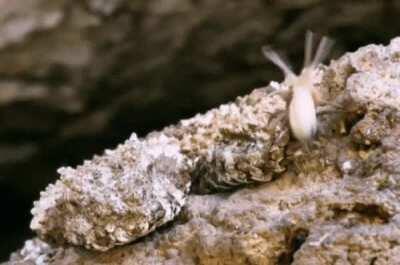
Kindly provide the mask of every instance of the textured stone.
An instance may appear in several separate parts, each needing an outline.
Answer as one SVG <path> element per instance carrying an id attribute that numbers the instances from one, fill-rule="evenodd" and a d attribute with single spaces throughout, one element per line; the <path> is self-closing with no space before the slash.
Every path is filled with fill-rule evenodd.
<path id="1" fill-rule="evenodd" d="M 265 88 L 255 90 L 249 95 L 237 98 L 234 103 L 223 105 L 202 115 L 198 115 L 191 119 L 181 121 L 178 125 L 166 129 L 165 133 L 179 139 L 182 151 L 193 160 L 192 178 L 195 183 L 193 189 L 200 193 L 227 190 L 246 184 L 270 181 L 276 173 L 280 173 L 286 169 L 282 164 L 284 149 L 289 140 L 289 131 L 287 125 L 286 111 L 287 103 L 279 94 L 269 95 Z"/>
<path id="2" fill-rule="evenodd" d="M 400 1 L 329 1 L 313 0 L 291 1 L 286 0 L 234 2 L 227 0 L 152 0 L 142 1 L 120 0 L 37 0 L 15 1 L 0 0 L 0 147 L 0 168 L 2 184 L 1 201 L 13 200 L 0 241 L 0 260 L 5 258 L 11 250 L 22 245 L 23 238 L 28 236 L 27 226 L 30 216 L 26 214 L 41 190 L 56 179 L 55 170 L 61 165 L 77 165 L 84 159 L 122 142 L 134 131 L 140 136 L 216 106 L 250 92 L 255 87 L 264 86 L 270 79 L 278 78 L 279 71 L 261 55 L 260 46 L 270 44 L 284 52 L 292 62 L 301 62 L 304 32 L 308 29 L 334 37 L 336 56 L 370 42 L 383 42 L 399 33 L 397 20 Z M 230 148 L 234 161 L 239 161 L 236 154 L 247 147 L 241 143 L 236 147 L 225 148 L 223 143 L 219 143 L 212 155 L 203 156 L 203 160 L 211 159 L 229 167 L 232 163 L 220 159 L 224 151 Z M 232 185 L 255 179 L 256 171 L 250 178 L 240 174 L 236 177 L 228 167 L 226 174 Z M 278 148 L 277 160 L 266 168 L 282 170 L 286 167 L 280 162 L 279 153 L 282 148 Z M 259 141 L 256 146 L 249 146 L 249 156 L 262 154 Z M 216 185 L 207 180 L 204 184 L 203 193 L 213 190 Z M 247 173 L 248 161 L 240 161 Z M 257 168 L 258 173 L 265 166 L 261 163 Z M 265 175 L 260 178 L 267 180 L 272 176 Z M 202 167 L 209 168 L 206 162 Z"/>
<path id="3" fill-rule="evenodd" d="M 282 172 L 285 168 L 281 165 L 284 149 L 289 140 L 289 135 L 285 117 L 286 103 L 279 95 L 268 95 L 265 89 L 259 89 L 233 103 L 224 105 L 205 114 L 183 121 L 177 126 L 172 126 L 159 133 L 149 134 L 143 142 L 134 135 L 123 145 L 112 151 L 106 151 L 103 156 L 96 156 L 75 169 L 62 167 L 59 171 L 61 179 L 46 189 L 32 211 L 34 217 L 30 227 L 37 232 L 41 238 L 58 243 L 68 243 L 104 251 L 115 246 L 128 243 L 151 232 L 157 227 L 173 219 L 179 212 L 191 184 L 194 191 L 199 193 L 226 190 L 247 184 L 271 181 L 273 174 Z"/>
<path id="4" fill-rule="evenodd" d="M 73 244 L 104 251 L 114 246 L 128 243 L 139 237 L 149 233 L 159 226 L 173 219 L 184 204 L 190 183 L 188 174 L 185 170 L 186 164 L 177 144 L 173 139 L 160 135 L 156 138 L 150 138 L 142 142 L 133 134 L 131 138 L 114 150 L 106 150 L 104 156 L 97 156 L 74 169 L 69 167 L 59 169 L 60 179 L 54 184 L 49 185 L 35 204 L 32 213 L 34 217 L 31 223 L 31 229 L 35 230 L 41 237 L 52 242 Z"/>
<path id="5" fill-rule="evenodd" d="M 289 140 L 284 148 L 282 164 L 286 165 L 284 171 L 266 184 L 246 187 L 233 192 L 208 195 L 190 194 L 183 210 L 171 225 L 148 236 L 141 241 L 101 253 L 93 251 L 83 252 L 78 248 L 50 246 L 36 239 L 12 255 L 9 264 L 28 264 L 43 260 L 50 264 L 260 264 L 393 264 L 399 263 L 400 203 L 400 176 L 398 168 L 400 161 L 399 142 L 400 136 L 399 111 L 392 95 L 378 92 L 398 90 L 388 79 L 396 80 L 396 76 L 388 77 L 383 73 L 395 73 L 400 64 L 396 59 L 400 50 L 399 39 L 394 39 L 388 47 L 373 45 L 346 55 L 322 69 L 322 79 L 318 86 L 327 101 L 335 103 L 333 110 L 319 113 L 319 134 L 308 154 L 295 140 Z M 219 111 L 215 110 L 182 123 L 176 127 L 169 127 L 163 133 L 179 145 L 191 161 L 187 164 L 196 171 L 196 156 L 202 156 L 217 143 L 221 142 L 225 134 L 204 134 L 203 124 L 216 125 L 216 132 L 221 132 L 218 121 L 235 114 L 223 115 L 209 124 L 205 117 L 215 118 L 227 106 L 222 106 Z M 353 82 L 354 76 L 376 76 L 383 81 L 373 89 L 365 81 Z M 204 146 L 195 141 L 183 141 L 199 134 L 202 141 L 209 135 L 210 142 Z M 227 151 L 219 157 L 223 161 L 232 156 L 229 148 L 232 138 L 227 137 Z M 235 124 L 224 124 L 223 128 L 246 128 L 247 122 L 243 127 L 234 119 Z M 192 132 L 185 138 L 177 132 L 190 128 Z M 253 92 L 250 96 L 259 93 L 267 98 L 272 96 L 261 93 L 262 89 Z M 206 163 L 211 171 L 213 163 Z M 159 133 L 148 135 L 155 138 Z M 199 147 L 192 150 L 188 146 Z M 201 173 L 198 177 L 207 176 Z M 195 126 L 197 118 L 199 125 Z"/>

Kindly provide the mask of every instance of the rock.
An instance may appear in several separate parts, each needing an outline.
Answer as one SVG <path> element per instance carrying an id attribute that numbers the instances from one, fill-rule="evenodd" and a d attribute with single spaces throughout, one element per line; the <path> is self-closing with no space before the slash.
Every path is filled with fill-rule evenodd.
<path id="1" fill-rule="evenodd" d="M 49 185 L 45 191 L 41 193 L 41 199 L 35 203 L 32 212 L 34 217 L 30 227 L 46 240 L 60 244 L 67 243 L 104 251 L 117 245 L 126 244 L 152 231 L 157 227 L 173 219 L 184 204 L 190 183 L 184 159 L 175 140 L 161 135 L 141 142 L 133 133 L 132 137 L 114 150 L 106 150 L 104 156 L 97 156 L 74 169 L 69 167 L 59 169 L 60 179 L 54 184 Z"/>
<path id="2" fill-rule="evenodd" d="M 334 110 L 319 113 L 319 135 L 309 153 L 303 151 L 301 146 L 294 140 L 285 142 L 282 160 L 285 170 L 263 185 L 249 186 L 231 192 L 204 195 L 190 194 L 184 207 L 172 224 L 149 235 L 140 241 L 104 252 L 88 251 L 73 247 L 49 245 L 38 239 L 28 242 L 23 249 L 14 253 L 8 264 L 34 264 L 43 259 L 49 264 L 264 264 L 397 264 L 400 259 L 399 253 L 400 245 L 400 176 L 398 168 L 400 161 L 399 143 L 400 135 L 398 100 L 395 96 L 400 88 L 393 85 L 399 77 L 396 72 L 399 67 L 400 38 L 396 38 L 386 47 L 373 45 L 345 55 L 328 66 L 321 68 L 322 76 L 318 87 L 327 100 L 334 103 Z M 235 112 L 228 111 L 229 115 L 218 115 L 226 106 L 165 129 L 162 133 L 178 145 L 187 158 L 195 176 L 212 180 L 229 174 L 216 169 L 223 163 L 211 163 L 219 160 L 206 160 L 205 174 L 196 175 L 197 163 L 196 157 L 207 156 L 209 148 L 221 148 L 222 155 L 215 151 L 215 158 L 230 162 L 227 157 L 239 158 L 253 153 L 254 149 L 232 149 L 230 143 L 236 142 L 219 128 L 228 128 L 233 131 L 248 126 L 226 117 L 235 117 Z M 272 97 L 261 89 L 244 98 L 250 99 L 256 94 L 262 96 L 261 101 Z M 257 166 L 250 163 L 245 169 L 258 175 Z M 215 124 L 218 134 L 202 133 Z M 373 86 L 361 78 L 374 76 Z M 205 139 L 212 139 L 207 145 L 201 144 Z M 249 112 L 242 111 L 243 117 L 249 117 Z M 219 119 L 228 121 L 218 126 Z M 191 133 L 179 134 L 189 128 Z M 213 170 L 219 174 L 206 175 Z M 200 132 L 201 138 L 192 137 Z M 150 139 L 160 133 L 148 135 Z M 254 135 L 263 134 L 257 130 Z M 199 148 L 195 149 L 185 148 L 188 146 Z M 393 93 L 380 93 L 387 90 Z M 184 139 L 193 140 L 186 143 Z"/>
<path id="3" fill-rule="evenodd" d="M 198 193 L 227 190 L 247 184 L 270 181 L 274 175 L 286 170 L 282 164 L 284 149 L 289 140 L 289 131 L 287 125 L 287 118 L 285 114 L 287 107 L 286 101 L 279 95 L 268 95 L 266 88 L 254 90 L 250 95 L 237 98 L 234 103 L 222 105 L 218 108 L 210 111 L 203 115 L 198 115 L 191 119 L 183 120 L 176 126 L 172 126 L 166 129 L 165 133 L 178 139 L 183 153 L 193 160 L 192 177 L 194 183 L 193 190 Z"/>
<path id="4" fill-rule="evenodd" d="M 22 238 L 29 236 L 26 229 L 30 216 L 26 214 L 41 190 L 56 180 L 55 170 L 62 165 L 76 166 L 94 154 L 123 142 L 134 131 L 141 137 L 154 130 L 215 107 L 240 95 L 246 95 L 255 87 L 263 86 L 271 79 L 280 79 L 278 70 L 261 55 L 260 46 L 270 44 L 282 51 L 294 62 L 302 60 L 304 32 L 309 29 L 336 39 L 336 56 L 370 42 L 383 42 L 398 34 L 397 20 L 400 1 L 328 1 L 312 0 L 290 1 L 285 0 L 236 2 L 225 0 L 200 0 L 196 1 L 170 0 L 131 1 L 127 0 L 85 0 L 81 1 L 47 0 L 8 1 L 0 0 L 0 147 L 0 158 L 5 163 L 0 163 L 2 188 L 8 192 L 0 192 L 0 201 L 14 200 L 8 212 L 7 224 L 1 226 L 3 240 L 0 244 L 0 261 L 12 250 L 22 245 Z M 262 153 L 262 147 L 259 143 L 253 147 L 239 143 L 236 147 L 225 147 L 223 142 L 215 146 L 213 153 L 201 159 L 221 163 L 218 172 L 226 165 L 231 184 L 241 184 L 249 178 L 244 173 L 236 176 L 230 168 L 233 164 L 222 157 L 228 148 L 234 161 L 248 172 L 248 161 L 253 152 L 255 156 Z M 267 168 L 279 171 L 284 170 L 279 147 L 276 152 L 276 157 Z M 211 192 L 214 186 L 225 187 L 219 182 L 214 184 L 205 178 L 202 183 L 202 192 Z M 262 162 L 251 176 L 266 180 L 275 176 L 261 175 Z M 237 161 L 239 153 L 248 148 L 250 157 Z M 202 167 L 210 169 L 206 162 Z M 217 174 L 210 171 L 209 176 Z"/>
<path id="5" fill-rule="evenodd" d="M 42 239 L 60 244 L 69 243 L 91 249 L 105 251 L 118 245 L 123 245 L 148 234 L 157 227 L 163 225 L 176 217 L 184 203 L 190 184 L 197 193 L 232 189 L 241 185 L 271 181 L 273 174 L 285 170 L 280 164 L 283 158 L 283 150 L 289 139 L 288 129 L 285 123 L 286 102 L 279 96 L 269 96 L 264 89 L 260 89 L 234 103 L 228 104 L 188 120 L 183 120 L 179 125 L 169 127 L 159 133 L 149 134 L 142 142 L 134 135 L 125 143 L 113 151 L 107 150 L 103 156 L 96 156 L 75 169 L 67 168 L 60 168 L 60 180 L 50 185 L 35 204 L 31 227 Z"/>

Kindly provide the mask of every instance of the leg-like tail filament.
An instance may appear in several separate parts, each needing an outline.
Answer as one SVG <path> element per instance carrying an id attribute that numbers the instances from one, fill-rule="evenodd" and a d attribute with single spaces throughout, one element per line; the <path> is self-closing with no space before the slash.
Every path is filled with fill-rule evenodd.
<path id="1" fill-rule="evenodd" d="M 315 67 L 325 59 L 329 53 L 334 43 L 335 42 L 327 37 L 323 37 L 319 45 L 314 58 L 311 64 L 311 67 Z"/>
<path id="2" fill-rule="evenodd" d="M 305 68 L 309 66 L 311 62 L 311 59 L 313 51 L 313 32 L 309 30 L 306 33 L 304 51 L 304 63 L 303 68 Z"/>
<path id="3" fill-rule="evenodd" d="M 262 51 L 265 57 L 270 60 L 270 61 L 276 65 L 284 72 L 286 78 L 288 76 L 294 75 L 294 74 L 289 65 L 287 64 L 289 63 L 284 62 L 280 55 L 270 47 L 268 46 L 263 46 L 262 49 Z"/>

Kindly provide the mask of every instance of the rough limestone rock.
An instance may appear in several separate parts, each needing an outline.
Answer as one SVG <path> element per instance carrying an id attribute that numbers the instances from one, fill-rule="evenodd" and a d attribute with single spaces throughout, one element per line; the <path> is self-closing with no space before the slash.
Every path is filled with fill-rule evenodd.
<path id="1" fill-rule="evenodd" d="M 198 115 L 191 119 L 181 121 L 177 126 L 172 126 L 163 130 L 166 134 L 179 140 L 182 151 L 193 161 L 191 172 L 193 181 L 192 190 L 198 193 L 227 190 L 247 184 L 270 181 L 275 174 L 283 172 L 286 168 L 282 165 L 284 154 L 284 148 L 289 140 L 289 131 L 286 118 L 287 102 L 278 94 L 270 95 L 266 89 L 259 89 L 246 96 L 237 98 L 234 103 L 223 105 L 202 115 Z"/>
<path id="2" fill-rule="evenodd" d="M 13 201 L 6 219 L 1 225 L 0 260 L 4 260 L 9 252 L 21 246 L 23 239 L 28 237 L 29 209 L 41 190 L 56 180 L 55 170 L 61 165 L 77 165 L 94 154 L 125 141 L 134 130 L 141 137 L 152 131 L 234 99 L 238 95 L 248 94 L 255 87 L 263 86 L 271 79 L 278 79 L 280 72 L 261 55 L 260 47 L 268 43 L 285 52 L 294 63 L 302 60 L 304 31 L 310 29 L 337 39 L 334 57 L 369 42 L 389 40 L 399 32 L 398 22 L 400 1 L 389 1 L 257 0 L 253 1 L 205 0 L 188 1 L 184 0 L 26 0 L 20 1 L 0 0 L 0 176 L 1 184 L 0 201 Z M 227 150 L 222 142 L 213 156 L 203 158 L 219 161 L 222 150 Z M 230 147 L 234 158 L 247 146 Z M 247 177 L 231 175 L 232 183 L 243 182 Z M 259 142 L 253 147 L 257 154 L 260 146 Z M 204 180 L 205 187 L 211 182 Z"/>
<path id="3" fill-rule="evenodd" d="M 7 172 L 0 176 L 24 198 L 36 198 L 37 192 L 54 179 L 52 173 L 57 166 L 68 161 L 78 162 L 95 152 L 100 152 L 103 146 L 111 146 L 125 138 L 134 130 L 141 136 L 153 128 L 159 128 L 169 123 L 191 115 L 198 110 L 206 110 L 236 96 L 248 93 L 251 88 L 262 84 L 277 72 L 274 66 L 268 64 L 258 48 L 267 43 L 272 43 L 293 57 L 302 58 L 303 46 L 302 37 L 306 29 L 315 29 L 322 33 L 330 32 L 340 42 L 337 48 L 339 52 L 352 48 L 368 39 L 387 39 L 398 31 L 395 25 L 398 14 L 391 12 L 399 9 L 399 1 L 331 1 L 313 0 L 289 1 L 285 0 L 240 2 L 225 0 L 201 0 L 194 2 L 182 0 L 152 0 L 142 1 L 118 0 L 37 0 L 15 1 L 0 0 L 0 148 L 0 170 Z M 65 147 L 76 143 L 82 148 L 72 148 L 65 153 Z M 34 184 L 30 189 L 26 188 L 24 177 Z"/>
<path id="4" fill-rule="evenodd" d="M 321 78 L 318 87 L 325 100 L 335 104 L 319 108 L 319 134 L 310 152 L 304 152 L 298 142 L 289 139 L 284 145 L 281 163 L 285 169 L 282 173 L 276 173 L 268 183 L 244 187 L 235 191 L 205 195 L 191 194 L 182 210 L 174 222 L 137 242 L 104 252 L 89 251 L 79 248 L 52 245 L 37 239 L 27 241 L 24 247 L 12 255 L 8 264 L 185 264 L 367 264 L 398 264 L 400 257 L 400 125 L 400 80 L 400 38 L 396 38 L 387 46 L 370 45 L 345 55 L 321 70 Z M 233 139 L 217 126 L 218 138 L 209 133 L 201 134 L 205 130 L 201 122 L 196 128 L 195 118 L 189 122 L 166 129 L 163 133 L 171 139 L 178 139 L 180 148 L 192 162 L 199 162 L 194 158 L 209 150 L 221 150 L 214 160 L 207 160 L 204 174 L 195 175 L 209 179 L 208 172 L 215 170 L 217 179 L 225 175 L 225 170 L 216 170 L 224 163 L 212 161 L 231 161 L 242 156 L 228 143 Z M 196 133 L 178 138 L 181 126 L 195 130 L 199 128 L 202 139 L 210 135 L 210 147 L 196 150 L 184 149 L 185 139 L 197 144 Z M 224 128 L 247 128 L 248 124 L 241 124 L 233 119 L 234 124 L 224 124 Z M 238 101 L 257 95 L 268 98 L 276 97 L 262 92 L 263 88 Z M 258 164 L 247 163 L 246 172 L 251 172 L 252 166 L 258 173 Z M 246 148 L 242 154 L 251 162 L 249 155 L 254 149 Z M 234 170 L 243 171 L 240 167 L 227 170 L 232 177 Z M 225 136 L 228 142 L 226 151 L 222 148 Z M 193 170 L 197 170 L 197 163 L 189 164 Z M 281 115 L 282 125 L 286 117 Z M 192 182 L 195 186 L 201 182 Z"/>
<path id="5" fill-rule="evenodd" d="M 190 183 L 188 174 L 184 172 L 185 166 L 184 158 L 175 140 L 161 135 L 156 138 L 150 138 L 145 141 L 140 141 L 134 133 L 131 138 L 114 150 L 107 150 L 103 156 L 97 156 L 74 169 L 69 167 L 59 169 L 60 179 L 54 184 L 49 185 L 45 191 L 41 193 L 41 199 L 35 203 L 32 212 L 34 217 L 31 223 L 31 229 L 35 230 L 43 238 L 50 241 L 80 245 L 97 250 L 106 250 L 114 246 L 128 243 L 137 238 L 148 234 L 158 226 L 172 220 L 179 212 L 184 203 L 189 189 Z"/>
<path id="6" fill-rule="evenodd" d="M 46 189 L 32 211 L 34 217 L 30 226 L 43 239 L 60 244 L 67 243 L 92 249 L 105 251 L 115 246 L 125 244 L 150 233 L 157 227 L 171 221 L 179 212 L 192 185 L 194 191 L 201 193 L 231 189 L 241 185 L 270 181 L 274 174 L 283 172 L 285 168 L 281 165 L 284 155 L 284 149 L 290 138 L 285 117 L 287 103 L 278 95 L 270 96 L 264 88 L 232 103 L 182 122 L 177 126 L 172 126 L 159 133 L 151 133 L 142 142 L 134 135 L 124 144 L 113 151 L 107 150 L 103 156 L 95 156 L 93 160 L 87 161 L 76 169 L 62 167 L 59 171 L 61 179 Z"/>

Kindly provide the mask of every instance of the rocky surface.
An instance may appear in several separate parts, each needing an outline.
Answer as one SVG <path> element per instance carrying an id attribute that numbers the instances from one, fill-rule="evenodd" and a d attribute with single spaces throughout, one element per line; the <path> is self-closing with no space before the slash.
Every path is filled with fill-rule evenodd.
<path id="1" fill-rule="evenodd" d="M 400 245 L 400 177 L 398 167 L 400 163 L 399 89 L 400 67 L 400 38 L 395 38 L 388 46 L 368 45 L 353 53 L 346 54 L 325 68 L 321 68 L 322 73 L 318 88 L 326 101 L 331 102 L 334 106 L 321 106 L 319 117 L 319 134 L 310 152 L 305 152 L 300 144 L 292 139 L 285 144 L 281 163 L 286 166 L 284 171 L 276 173 L 269 183 L 244 187 L 235 191 L 205 195 L 190 194 L 184 208 L 173 222 L 136 242 L 101 253 L 72 247 L 49 245 L 38 239 L 27 241 L 24 247 L 12 255 L 8 264 L 319 264 L 397 264 L 400 258 L 398 252 Z M 164 132 L 170 135 L 184 128 L 196 128 L 194 120 L 202 121 L 206 115 L 193 118 L 175 127 L 166 128 Z M 262 88 L 239 100 L 251 99 L 253 95 L 268 98 L 274 98 Z M 229 132 L 213 139 L 213 135 L 199 133 L 202 137 L 209 136 L 213 144 L 223 142 L 224 137 L 231 140 Z M 227 150 L 217 157 L 224 161 L 233 155 L 228 146 Z M 212 164 L 216 169 L 222 163 L 209 163 L 209 171 Z M 237 121 L 231 129 L 241 128 Z M 199 122 L 200 132 L 204 132 L 203 124 Z M 195 156 L 202 155 L 201 151 L 194 150 Z M 220 170 L 216 177 L 225 176 Z M 248 152 L 237 153 L 239 158 L 241 153 L 246 157 Z M 249 164 L 248 170 L 258 165 Z M 186 151 L 189 158 L 194 154 Z M 243 111 L 245 118 L 249 114 Z M 199 178 L 208 174 L 199 174 Z"/>
<path id="2" fill-rule="evenodd" d="M 165 0 L 132 1 L 128 0 L 44 0 L 10 1 L 0 0 L 0 205 L 9 213 L 0 222 L 0 260 L 5 260 L 10 251 L 20 247 L 29 233 L 30 209 L 39 192 L 56 179 L 55 169 L 63 165 L 76 166 L 93 155 L 124 141 L 134 131 L 141 137 L 152 131 L 234 99 L 238 95 L 248 94 L 254 87 L 264 86 L 270 79 L 279 79 L 278 70 L 264 59 L 259 49 L 263 44 L 270 43 L 286 53 L 292 61 L 302 61 L 304 31 L 308 29 L 333 37 L 337 42 L 335 49 L 338 55 L 368 43 L 387 41 L 398 33 L 399 1 L 332 1 L 312 0 L 290 1 L 285 0 L 240 2 L 224 0 L 201 0 L 197 1 Z M 222 145 L 210 158 L 219 161 Z M 239 146 L 231 150 L 234 157 L 245 147 Z"/>
<path id="3" fill-rule="evenodd" d="M 191 187 L 193 192 L 202 193 L 227 190 L 253 183 L 270 181 L 274 174 L 283 172 L 285 168 L 281 165 L 284 155 L 284 149 L 289 140 L 286 113 L 286 102 L 278 95 L 269 95 L 263 88 L 247 96 L 238 99 L 236 103 L 231 103 L 188 120 L 181 121 L 178 126 L 171 126 L 160 132 L 152 133 L 141 141 L 134 134 L 127 142 L 113 150 L 107 150 L 104 155 L 95 157 L 76 168 L 59 168 L 60 180 L 48 186 L 34 206 L 32 213 L 34 217 L 30 227 L 37 232 L 41 238 L 60 244 L 67 243 L 92 249 L 104 251 L 116 246 L 128 243 L 151 232 L 157 227 L 171 221 L 179 212 Z"/>
<path id="4" fill-rule="evenodd" d="M 0 4 L 0 143 L 2 178 L 9 176 L 23 177 L 27 173 L 20 171 L 21 166 L 32 169 L 38 177 L 34 185 L 42 188 L 53 178 L 52 173 L 59 164 L 77 164 L 95 152 L 99 152 L 106 146 L 112 146 L 125 139 L 134 131 L 142 136 L 152 129 L 164 126 L 250 91 L 251 88 L 264 85 L 271 75 L 277 76 L 278 71 L 264 60 L 259 48 L 266 43 L 272 43 L 291 57 L 302 57 L 303 41 L 293 41 L 303 39 L 304 31 L 309 28 L 328 33 L 338 39 L 337 52 L 352 49 L 366 39 L 382 39 L 368 34 L 367 29 L 374 32 L 393 31 L 384 33 L 386 38 L 397 31 L 389 19 L 397 16 L 389 14 L 396 9 L 397 2 L 373 1 L 367 5 L 362 1 L 342 2 L 299 1 L 295 4 L 284 1 L 254 1 L 244 4 L 231 2 L 206 0 L 197 2 L 152 0 L 139 3 L 123 0 L 52 1 L 48 0 L 31 0 L 21 3 L 2 0 Z M 342 34 L 344 30 L 350 31 L 355 25 L 360 26 L 357 36 Z M 10 185 L 16 189 L 25 190 L 20 181 L 15 181 Z M 369 17 L 379 18 L 371 25 L 362 20 Z M 75 148 L 67 148 L 72 144 L 76 144 Z"/>
<path id="5" fill-rule="evenodd" d="M 119 146 L 114 150 L 107 150 L 103 156 L 97 156 L 74 169 L 69 167 L 59 169 L 60 179 L 54 184 L 49 185 L 45 191 L 41 193 L 40 201 L 35 202 L 32 212 L 34 217 L 31 223 L 31 229 L 35 230 L 43 238 L 51 242 L 74 244 L 97 250 L 106 250 L 114 246 L 125 244 L 151 232 L 157 227 L 173 219 L 184 204 L 190 185 L 190 179 L 183 156 L 175 139 L 162 136 L 141 142 L 134 133 L 125 143 Z"/>

